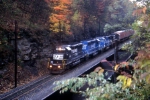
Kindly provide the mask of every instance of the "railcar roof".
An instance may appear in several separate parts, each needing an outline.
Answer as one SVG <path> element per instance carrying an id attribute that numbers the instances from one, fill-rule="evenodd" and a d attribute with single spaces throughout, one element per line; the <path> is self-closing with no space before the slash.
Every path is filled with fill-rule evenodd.
<path id="1" fill-rule="evenodd" d="M 71 45 L 57 45 L 56 48 L 58 47 L 65 48 L 65 47 L 69 47 Z"/>
<path id="2" fill-rule="evenodd" d="M 77 43 L 70 45 L 71 46 L 78 46 L 83 44 L 81 43 Z"/>
<path id="3" fill-rule="evenodd" d="M 92 39 L 88 40 L 84 40 L 80 42 L 87 42 L 87 43 L 96 41 L 96 39 Z"/>

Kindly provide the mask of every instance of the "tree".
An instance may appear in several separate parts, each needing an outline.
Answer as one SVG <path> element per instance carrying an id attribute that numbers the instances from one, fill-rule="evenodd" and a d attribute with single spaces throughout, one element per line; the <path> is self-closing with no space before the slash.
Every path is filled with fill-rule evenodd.
<path id="1" fill-rule="evenodd" d="M 135 59 L 135 60 L 127 62 L 122 63 L 122 66 L 118 67 L 120 68 L 124 68 L 124 67 L 128 69 L 128 68 L 131 63 L 134 69 L 134 73 L 132 75 L 126 74 L 128 73 L 123 72 L 116 78 L 120 81 L 115 84 L 110 83 L 103 78 L 103 73 L 102 75 L 103 69 L 98 70 L 100 71 L 93 72 L 88 75 L 87 75 L 84 77 L 68 79 L 69 80 L 58 81 L 54 83 L 54 84 L 58 85 L 54 88 L 57 89 L 61 89 L 61 93 L 66 92 L 64 91 L 70 90 L 74 92 L 80 93 L 87 97 L 87 99 L 91 100 L 108 100 L 112 99 L 117 100 L 123 99 L 132 100 L 148 100 L 150 97 L 150 89 L 149 91 L 150 85 L 150 55 L 149 57 L 150 51 L 149 53 L 150 47 L 150 42 L 149 44 L 150 36 L 150 27 L 149 14 L 150 14 L 148 10 L 146 10 L 144 14 L 142 10 L 142 13 L 137 15 L 139 15 L 139 20 L 135 21 L 135 23 L 133 25 L 134 31 L 135 29 L 135 34 L 133 37 L 134 40 L 131 47 L 132 49 L 137 50 L 138 55 L 137 56 Z M 81 87 L 85 84 L 87 84 L 90 86 L 86 88 L 86 89 L 82 91 Z M 118 65 L 114 66 L 115 69 L 112 71 L 117 71 L 117 69 Z M 149 9 L 149 4 L 146 8 Z M 94 88 L 90 88 L 91 85 Z M 144 5 L 144 8 L 142 9 L 146 9 Z"/>
<path id="2" fill-rule="evenodd" d="M 135 8 L 134 4 L 131 2 L 128 1 L 130 0 L 123 0 L 125 1 L 119 0 L 112 0 L 115 2 L 110 2 L 112 3 L 108 6 L 107 10 L 106 23 L 104 30 L 105 29 L 104 31 L 107 33 L 113 33 L 115 31 L 122 30 L 120 29 L 125 29 L 131 27 L 131 25 L 134 21 L 136 17 L 132 15 L 132 13 Z"/>
<path id="3" fill-rule="evenodd" d="M 50 20 L 51 25 L 50 23 L 50 30 L 55 33 L 63 32 L 65 34 L 69 34 L 71 33 L 70 26 L 70 22 L 69 18 L 70 19 L 69 17 L 71 13 L 70 6 L 72 2 L 71 0 L 67 0 L 53 1 L 51 0 L 50 3 L 52 7 L 53 11 L 53 14 L 52 12 L 49 18 Z"/>

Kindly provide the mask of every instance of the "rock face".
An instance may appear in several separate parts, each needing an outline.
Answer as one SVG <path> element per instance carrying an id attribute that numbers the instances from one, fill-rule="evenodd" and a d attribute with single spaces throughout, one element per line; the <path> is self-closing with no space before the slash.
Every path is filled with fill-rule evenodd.
<path id="1" fill-rule="evenodd" d="M 60 38 L 60 34 L 53 34 L 49 32 L 51 31 L 45 30 L 38 30 L 34 31 L 29 29 L 18 29 L 17 44 L 18 53 L 17 54 L 18 66 L 20 66 L 24 68 L 31 70 L 34 74 L 35 70 L 40 71 L 36 73 L 38 73 L 42 71 L 42 69 L 44 73 L 46 69 L 47 71 L 48 58 L 49 58 L 51 54 L 54 49 L 55 44 L 59 44 L 63 42 L 64 41 L 72 40 L 74 39 L 70 38 L 70 34 L 67 38 L 67 35 L 64 35 L 65 38 L 64 39 Z M 8 34 L 8 38 L 9 42 L 8 42 L 11 47 L 10 53 L 8 53 L 8 55 L 2 58 L 1 56 L 0 60 L 0 65 L 5 67 L 9 62 L 14 63 L 15 58 L 14 55 L 15 46 L 14 41 L 15 43 L 15 38 L 14 33 L 5 32 L 5 34 Z M 4 54 L 6 53 L 2 53 L 0 54 Z M 1 67 L 0 69 L 2 69 Z"/>
<path id="2" fill-rule="evenodd" d="M 38 68 L 42 66 L 40 65 L 46 65 L 47 61 L 48 57 L 49 58 L 54 46 L 52 45 L 51 38 L 49 35 L 50 33 L 47 31 L 39 31 L 34 33 L 30 31 L 24 31 L 20 34 L 22 34 L 21 38 L 17 39 L 18 55 L 18 59 L 20 63 L 21 61 L 21 65 L 24 67 L 28 67 L 28 68 L 32 67 L 36 67 Z M 43 63 L 45 64 L 41 64 L 41 60 Z M 13 39 L 12 41 L 14 41 Z"/>

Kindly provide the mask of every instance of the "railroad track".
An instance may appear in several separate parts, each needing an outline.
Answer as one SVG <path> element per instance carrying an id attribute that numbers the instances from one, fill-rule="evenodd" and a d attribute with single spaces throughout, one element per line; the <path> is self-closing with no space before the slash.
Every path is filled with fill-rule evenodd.
<path id="1" fill-rule="evenodd" d="M 100 54 L 100 55 L 92 59 L 91 59 L 87 62 L 85 62 L 79 65 L 80 66 L 84 67 L 90 64 L 87 63 L 89 62 L 93 62 L 90 66 L 92 67 L 84 68 L 80 68 L 79 70 L 79 67 L 73 68 L 73 70 L 69 70 L 64 73 L 62 74 L 64 75 L 51 75 L 45 76 L 35 81 L 20 87 L 18 87 L 8 92 L 1 95 L 0 96 L 0 100 L 27 100 L 31 99 L 32 96 L 30 94 L 34 95 L 34 91 L 36 93 L 46 87 L 43 86 L 48 86 L 49 84 L 49 87 L 48 87 L 50 91 L 49 90 L 49 94 L 47 94 L 47 96 L 50 95 L 55 92 L 50 88 L 53 88 L 54 87 L 53 82 L 57 80 L 61 80 L 66 79 L 77 76 L 81 76 L 80 75 L 88 70 L 99 63 L 98 61 L 100 61 L 95 59 L 103 59 L 103 57 L 99 57 L 99 56 L 103 56 L 107 57 L 114 53 L 115 52 L 111 49 L 107 51 L 111 53 L 109 54 L 108 55 L 106 51 L 104 54 Z M 36 94 L 37 98 L 33 97 L 36 98 L 31 100 L 37 100 L 38 96 L 38 94 Z M 42 95 L 41 93 L 44 93 L 40 91 L 40 95 Z M 121 44 L 120 47 L 122 46 Z"/>
<path id="2" fill-rule="evenodd" d="M 23 95 L 29 92 L 30 91 L 31 91 L 36 88 L 37 88 L 42 84 L 43 84 L 48 81 L 54 79 L 55 77 L 59 77 L 57 76 L 53 76 L 47 75 L 49 76 L 45 76 L 41 78 L 39 78 L 39 79 L 32 82 L 23 86 L 19 87 L 16 88 L 8 92 L 3 94 L 3 95 L 0 96 L 0 100 L 18 100 L 16 99 Z"/>

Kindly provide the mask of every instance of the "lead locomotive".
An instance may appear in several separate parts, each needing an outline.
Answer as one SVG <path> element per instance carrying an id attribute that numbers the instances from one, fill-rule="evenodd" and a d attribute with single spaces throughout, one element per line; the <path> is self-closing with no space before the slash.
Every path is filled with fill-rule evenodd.
<path id="1" fill-rule="evenodd" d="M 51 57 L 50 66 L 49 66 L 51 74 L 52 73 L 60 73 L 67 69 L 68 69 L 73 66 L 81 62 L 81 59 L 83 59 L 85 55 L 84 51 L 82 50 L 83 44 L 81 43 L 75 43 L 77 44 L 68 45 L 64 45 L 56 46 L 56 50 L 54 50 L 54 52 Z"/>

